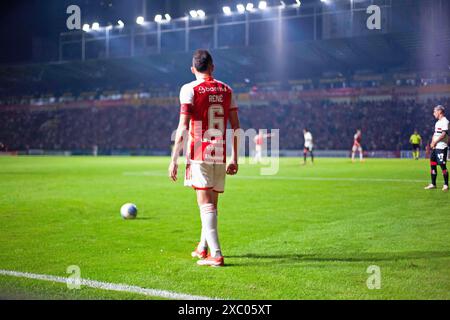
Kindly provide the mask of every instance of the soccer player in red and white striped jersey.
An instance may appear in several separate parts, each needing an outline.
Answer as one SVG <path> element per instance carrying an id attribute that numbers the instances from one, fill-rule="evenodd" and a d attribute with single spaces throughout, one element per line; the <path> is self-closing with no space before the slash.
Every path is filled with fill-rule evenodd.
<path id="1" fill-rule="evenodd" d="M 355 162 L 355 155 L 357 150 L 359 153 L 360 160 L 361 162 L 364 160 L 363 155 L 363 151 L 361 143 L 362 139 L 362 134 L 361 129 L 358 129 L 354 136 L 354 141 L 352 149 L 352 162 Z"/>
<path id="2" fill-rule="evenodd" d="M 191 256 L 200 258 L 198 265 L 219 266 L 225 265 L 219 241 L 217 226 L 217 210 L 219 194 L 224 192 L 225 178 L 226 174 L 235 175 L 238 171 L 237 135 L 233 134 L 233 142 L 231 159 L 230 163 L 226 165 L 226 129 L 229 121 L 234 134 L 239 127 L 238 109 L 234 97 L 232 89 L 224 83 L 213 78 L 214 65 L 212 57 L 207 50 L 197 50 L 194 54 L 191 70 L 197 79 L 183 86 L 180 93 L 181 112 L 171 162 L 169 168 L 169 175 L 173 181 L 177 180 L 178 159 L 183 143 L 183 134 L 188 128 L 189 132 L 187 155 L 188 159 L 185 177 L 185 186 L 191 187 L 196 190 L 202 225 L 201 240 Z M 207 256 L 208 246 L 211 254 Z"/>
<path id="3" fill-rule="evenodd" d="M 261 161 L 262 159 L 262 151 L 264 140 L 265 139 L 273 137 L 274 136 L 273 132 L 272 134 L 263 134 L 263 132 L 261 129 L 258 134 L 254 137 L 255 148 L 254 161 L 257 163 Z"/>

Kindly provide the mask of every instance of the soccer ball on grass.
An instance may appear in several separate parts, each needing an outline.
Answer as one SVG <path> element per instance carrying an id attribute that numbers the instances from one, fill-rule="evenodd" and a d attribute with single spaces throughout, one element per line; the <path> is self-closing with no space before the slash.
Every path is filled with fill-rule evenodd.
<path id="1" fill-rule="evenodd" d="M 135 219 L 137 215 L 138 210 L 135 204 L 129 203 L 125 203 L 121 208 L 120 212 L 123 219 Z"/>

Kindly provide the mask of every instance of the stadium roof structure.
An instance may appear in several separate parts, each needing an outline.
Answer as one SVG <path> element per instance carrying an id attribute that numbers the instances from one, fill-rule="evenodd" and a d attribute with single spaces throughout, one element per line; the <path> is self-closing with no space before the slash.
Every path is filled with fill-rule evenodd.
<path id="1" fill-rule="evenodd" d="M 216 76 L 231 83 L 240 82 L 247 78 L 254 82 L 261 81 L 296 79 L 317 76 L 327 72 L 336 72 L 347 76 L 359 70 L 370 70 L 374 72 L 381 73 L 391 70 L 418 71 L 423 70 L 448 70 L 450 63 L 450 31 L 444 31 L 435 35 L 430 47 L 430 40 L 417 33 L 394 33 L 348 38 L 308 41 L 287 44 L 280 50 L 265 46 L 260 47 L 256 46 L 212 50 L 216 66 Z M 69 90 L 76 92 L 88 91 L 98 89 L 116 89 L 121 90 L 143 86 L 155 86 L 168 85 L 174 87 L 192 79 L 189 69 L 191 62 L 191 53 L 175 52 L 129 58 L 103 59 L 80 61 L 0 67 L 0 79 L 1 95 L 9 95 L 38 92 L 63 92 Z"/>

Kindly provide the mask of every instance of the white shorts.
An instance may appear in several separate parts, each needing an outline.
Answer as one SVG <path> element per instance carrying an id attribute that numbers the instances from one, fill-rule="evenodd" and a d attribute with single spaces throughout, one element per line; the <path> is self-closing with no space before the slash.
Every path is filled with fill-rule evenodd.
<path id="1" fill-rule="evenodd" d="M 186 166 L 186 169 L 184 185 L 188 187 L 191 187 L 197 190 L 207 190 L 211 189 L 218 193 L 223 193 L 224 191 L 226 171 L 226 164 L 220 163 L 221 164 L 199 163 L 191 163 Z"/>
<path id="2" fill-rule="evenodd" d="M 304 149 L 310 151 L 308 152 L 312 152 L 313 148 L 313 145 L 311 144 L 306 144 L 308 145 L 304 145 Z"/>
<path id="3" fill-rule="evenodd" d="M 362 152 L 362 148 L 363 147 L 354 145 L 352 148 L 352 152 L 357 152 L 355 151 Z"/>

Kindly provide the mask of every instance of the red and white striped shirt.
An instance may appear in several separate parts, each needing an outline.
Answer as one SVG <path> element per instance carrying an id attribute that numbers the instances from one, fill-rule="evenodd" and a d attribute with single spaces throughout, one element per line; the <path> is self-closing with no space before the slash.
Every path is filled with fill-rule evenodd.
<path id="1" fill-rule="evenodd" d="M 203 79 L 199 79 L 184 85 L 181 89 L 180 94 L 180 100 L 181 108 L 180 113 L 191 116 L 189 132 L 188 151 L 188 160 L 197 162 L 226 163 L 226 130 L 230 112 L 237 109 L 237 107 L 232 90 L 228 85 L 211 77 Z"/>

